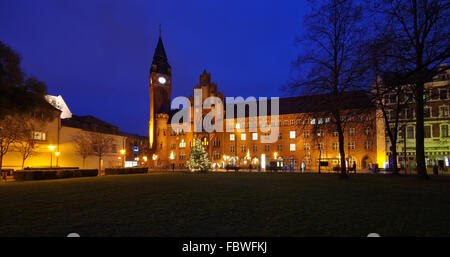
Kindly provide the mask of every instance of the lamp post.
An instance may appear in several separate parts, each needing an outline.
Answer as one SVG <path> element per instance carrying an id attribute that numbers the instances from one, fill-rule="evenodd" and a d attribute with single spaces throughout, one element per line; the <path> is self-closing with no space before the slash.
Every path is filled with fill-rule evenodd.
<path id="1" fill-rule="evenodd" d="M 122 167 L 126 166 L 125 165 L 125 156 L 126 150 L 125 149 L 121 149 L 120 152 L 122 156 Z"/>
<path id="2" fill-rule="evenodd" d="M 50 151 L 50 158 L 51 156 L 50 161 L 50 168 L 52 168 L 52 161 L 53 151 L 55 150 L 56 146 L 52 145 L 49 145 L 48 147 Z"/>
<path id="3" fill-rule="evenodd" d="M 55 152 L 56 158 L 56 167 L 59 167 L 59 160 L 60 152 Z"/>

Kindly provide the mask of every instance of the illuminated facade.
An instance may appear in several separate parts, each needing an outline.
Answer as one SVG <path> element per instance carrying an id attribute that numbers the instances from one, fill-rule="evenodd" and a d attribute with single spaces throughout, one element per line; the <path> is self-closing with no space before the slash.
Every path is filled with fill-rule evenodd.
<path id="1" fill-rule="evenodd" d="M 195 138 L 199 138 L 207 151 L 209 158 L 215 167 L 223 168 L 229 165 L 243 168 L 262 169 L 275 166 L 290 170 L 299 170 L 303 161 L 307 170 L 318 170 L 319 160 L 322 164 L 321 171 L 331 171 L 340 165 L 337 134 L 328 116 L 317 106 L 326 99 L 326 95 L 280 98 L 280 109 L 277 124 L 271 114 L 267 116 L 269 127 L 277 127 L 279 131 L 278 140 L 273 143 L 262 143 L 260 138 L 268 136 L 259 129 L 255 132 L 249 132 L 253 125 L 248 121 L 252 118 L 246 114 L 243 124 L 238 118 L 228 119 L 223 119 L 223 129 L 229 124 L 238 130 L 231 132 L 188 132 L 181 130 L 174 130 L 170 122 L 176 110 L 170 110 L 171 72 L 161 39 L 159 38 L 150 72 L 150 113 L 149 134 L 152 157 L 148 166 L 156 168 L 168 168 L 173 165 L 184 170 L 186 162 L 189 157 L 191 145 Z M 375 120 L 376 109 L 367 108 L 368 99 L 364 91 L 349 92 L 348 98 L 348 110 L 343 111 L 345 139 L 344 143 L 347 160 L 347 166 L 352 166 L 355 161 L 358 169 L 366 169 L 372 164 L 382 164 L 385 160 L 385 145 L 384 137 L 377 136 L 378 124 Z M 224 95 L 218 91 L 218 85 L 211 81 L 211 74 L 204 71 L 199 77 L 199 83 L 194 89 L 200 89 L 202 94 L 202 103 L 207 97 L 214 96 L 224 101 Z M 203 118 L 211 109 L 202 109 Z M 190 112 L 192 118 L 194 113 L 192 106 Z M 195 131 L 192 124 L 190 131 Z M 191 104 L 194 99 L 190 97 Z"/>
<path id="2" fill-rule="evenodd" d="M 432 79 L 434 80 L 425 84 L 425 90 L 424 121 L 425 153 L 427 166 L 431 169 L 432 166 L 436 165 L 441 169 L 447 169 L 450 165 L 449 161 L 450 155 L 450 139 L 449 135 L 450 119 L 450 70 L 446 70 Z M 415 150 L 416 152 L 415 141 L 415 105 L 411 102 L 399 115 L 399 132 L 397 145 L 397 149 L 399 157 L 398 165 L 405 166 L 409 170 L 415 170 L 416 165 Z M 394 104 L 398 101 L 406 101 L 407 95 L 401 96 L 399 100 L 395 95 L 389 95 L 385 100 L 388 105 Z M 387 135 L 385 138 L 386 166 L 389 161 L 392 161 L 390 152 L 391 144 Z M 389 113 L 389 119 L 393 121 L 394 113 Z M 446 64 L 441 65 L 446 67 Z"/>

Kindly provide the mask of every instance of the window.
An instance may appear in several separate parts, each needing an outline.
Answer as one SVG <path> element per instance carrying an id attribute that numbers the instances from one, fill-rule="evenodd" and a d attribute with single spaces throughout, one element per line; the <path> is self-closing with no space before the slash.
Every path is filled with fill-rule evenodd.
<path id="1" fill-rule="evenodd" d="M 282 134 L 283 133 L 279 132 L 278 137 L 278 139 L 282 139 Z"/>
<path id="2" fill-rule="evenodd" d="M 371 142 L 369 141 L 365 141 L 364 144 L 364 149 L 369 150 L 367 149 L 371 149 Z"/>
<path id="3" fill-rule="evenodd" d="M 348 135 L 349 136 L 354 136 L 355 132 L 355 128 L 349 128 Z"/>
<path id="4" fill-rule="evenodd" d="M 348 143 L 348 149 L 350 150 L 354 150 L 355 148 L 355 142 L 351 141 Z"/>
<path id="5" fill-rule="evenodd" d="M 278 144 L 277 147 L 277 151 L 282 151 L 283 147 L 282 148 L 282 144 Z"/>
<path id="6" fill-rule="evenodd" d="M 411 118 L 412 120 L 414 116 L 413 116 L 414 114 L 412 113 L 414 113 L 412 108 L 409 108 L 405 109 L 405 119 L 411 120 Z"/>
<path id="7" fill-rule="evenodd" d="M 290 144 L 290 151 L 295 151 L 296 149 L 296 145 L 294 144 Z"/>
<path id="8" fill-rule="evenodd" d="M 186 143 L 183 138 L 179 144 L 179 148 L 182 149 L 184 149 L 186 147 Z"/>
<path id="9" fill-rule="evenodd" d="M 397 102 L 397 96 L 394 94 L 390 94 L 389 97 L 389 103 L 393 104 Z"/>
<path id="10" fill-rule="evenodd" d="M 184 152 L 180 152 L 179 159 L 181 160 L 185 160 L 186 158 L 186 154 Z"/>
<path id="11" fill-rule="evenodd" d="M 230 134 L 230 141 L 235 141 L 235 134 Z"/>
<path id="12" fill-rule="evenodd" d="M 32 139 L 37 140 L 42 140 L 42 141 L 46 140 L 46 133 L 44 132 L 34 131 L 32 134 Z"/>
<path id="13" fill-rule="evenodd" d="M 232 144 L 232 146 L 230 146 L 230 152 L 233 153 L 235 152 L 235 148 Z"/>
<path id="14" fill-rule="evenodd" d="M 238 123 L 236 123 L 236 129 L 240 129 L 240 124 Z"/>
<path id="15" fill-rule="evenodd" d="M 334 150 L 338 150 L 339 146 L 338 142 L 333 142 L 332 145 L 332 149 Z"/>
<path id="16" fill-rule="evenodd" d="M 290 137 L 291 139 L 295 139 L 296 135 L 296 132 L 294 131 L 290 131 Z"/>
<path id="17" fill-rule="evenodd" d="M 245 141 L 246 139 L 246 135 L 247 134 L 243 133 L 241 135 L 241 140 Z"/>
<path id="18" fill-rule="evenodd" d="M 289 122 L 288 121 L 284 121 L 284 126 L 288 126 L 289 124 Z"/>
<path id="19" fill-rule="evenodd" d="M 442 106 L 438 107 L 440 108 L 440 116 L 443 117 L 448 117 L 450 116 L 449 113 L 449 106 Z"/>
<path id="20" fill-rule="evenodd" d="M 257 145 L 253 145 L 252 148 L 253 152 L 257 152 Z"/>
<path id="21" fill-rule="evenodd" d="M 370 127 L 365 127 L 364 129 L 364 133 L 365 135 L 369 135 L 370 133 Z"/>
<path id="22" fill-rule="evenodd" d="M 318 150 L 323 150 L 324 148 L 324 143 L 318 143 Z"/>
<path id="23" fill-rule="evenodd" d="M 171 143 L 170 145 L 170 149 L 175 149 L 175 143 Z"/>
<path id="24" fill-rule="evenodd" d="M 336 131 L 333 132 L 333 137 L 338 137 L 339 133 Z"/>
<path id="25" fill-rule="evenodd" d="M 447 89 L 440 89 L 439 91 L 439 95 L 441 100 L 446 100 L 448 97 L 447 93 Z"/>
<path id="26" fill-rule="evenodd" d="M 441 125 L 441 134 L 440 132 L 441 137 L 446 138 L 447 138 L 449 134 L 448 133 L 448 126 L 446 123 L 445 125 Z"/>
<path id="27" fill-rule="evenodd" d="M 244 153 L 246 152 L 246 147 L 247 146 L 243 145 L 241 147 L 241 152 Z"/>
<path id="28" fill-rule="evenodd" d="M 216 151 L 213 153 L 213 159 L 216 160 L 220 160 L 221 158 L 220 159 L 221 155 L 220 157 L 220 152 Z"/>
<path id="29" fill-rule="evenodd" d="M 316 124 L 316 119 L 312 119 L 311 122 L 311 124 L 314 124 L 312 125 Z"/>
<path id="30" fill-rule="evenodd" d="M 431 126 L 424 126 L 424 138 L 430 138 L 432 137 L 431 132 Z"/>
<path id="31" fill-rule="evenodd" d="M 431 116 L 431 111 L 432 111 L 431 107 L 424 107 L 424 118 L 430 118 Z"/>
<path id="32" fill-rule="evenodd" d="M 265 145 L 264 147 L 265 151 L 270 151 L 270 145 Z"/>
<path id="33" fill-rule="evenodd" d="M 317 132 L 317 136 L 319 137 L 323 137 L 324 134 L 323 129 L 319 129 Z"/>
<path id="34" fill-rule="evenodd" d="M 303 149 L 306 150 L 310 150 L 310 144 L 308 143 L 304 143 L 304 145 Z"/>
<path id="35" fill-rule="evenodd" d="M 220 140 L 221 139 L 217 138 L 213 141 L 213 147 L 220 147 Z"/>
<path id="36" fill-rule="evenodd" d="M 254 140 L 258 140 L 258 133 L 252 133 L 252 139 Z"/>
<path id="37" fill-rule="evenodd" d="M 294 126 L 295 125 L 295 121 L 293 120 L 291 120 L 290 123 L 291 126 Z"/>
<path id="38" fill-rule="evenodd" d="M 407 139 L 413 139 L 414 137 L 414 127 L 412 126 L 408 126 L 406 130 L 406 133 Z"/>
<path id="39" fill-rule="evenodd" d="M 309 131 L 304 131 L 303 134 L 304 138 L 309 138 Z"/>

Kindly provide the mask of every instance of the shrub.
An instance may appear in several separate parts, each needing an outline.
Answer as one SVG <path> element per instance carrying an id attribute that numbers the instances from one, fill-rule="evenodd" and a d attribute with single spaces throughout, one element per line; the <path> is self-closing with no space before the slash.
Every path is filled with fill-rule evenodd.
<path id="1" fill-rule="evenodd" d="M 74 169 L 72 170 L 63 170 L 59 169 L 57 170 L 19 170 L 14 172 L 14 177 L 16 181 L 44 180 L 47 179 L 57 179 L 77 177 L 97 176 L 99 171 L 95 169 L 85 170 Z"/>

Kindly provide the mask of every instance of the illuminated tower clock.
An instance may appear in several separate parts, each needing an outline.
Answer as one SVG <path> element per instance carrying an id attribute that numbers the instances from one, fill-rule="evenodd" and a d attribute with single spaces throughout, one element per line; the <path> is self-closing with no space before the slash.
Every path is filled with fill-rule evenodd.
<path id="1" fill-rule="evenodd" d="M 155 145 L 156 131 L 156 115 L 159 114 L 164 113 L 168 114 L 170 110 L 171 80 L 171 67 L 169 64 L 162 41 L 161 36 L 161 31 L 160 29 L 159 38 L 154 54 L 152 64 L 150 70 L 149 82 L 150 92 L 150 111 L 149 134 L 149 138 L 150 148 L 154 149 Z"/>

